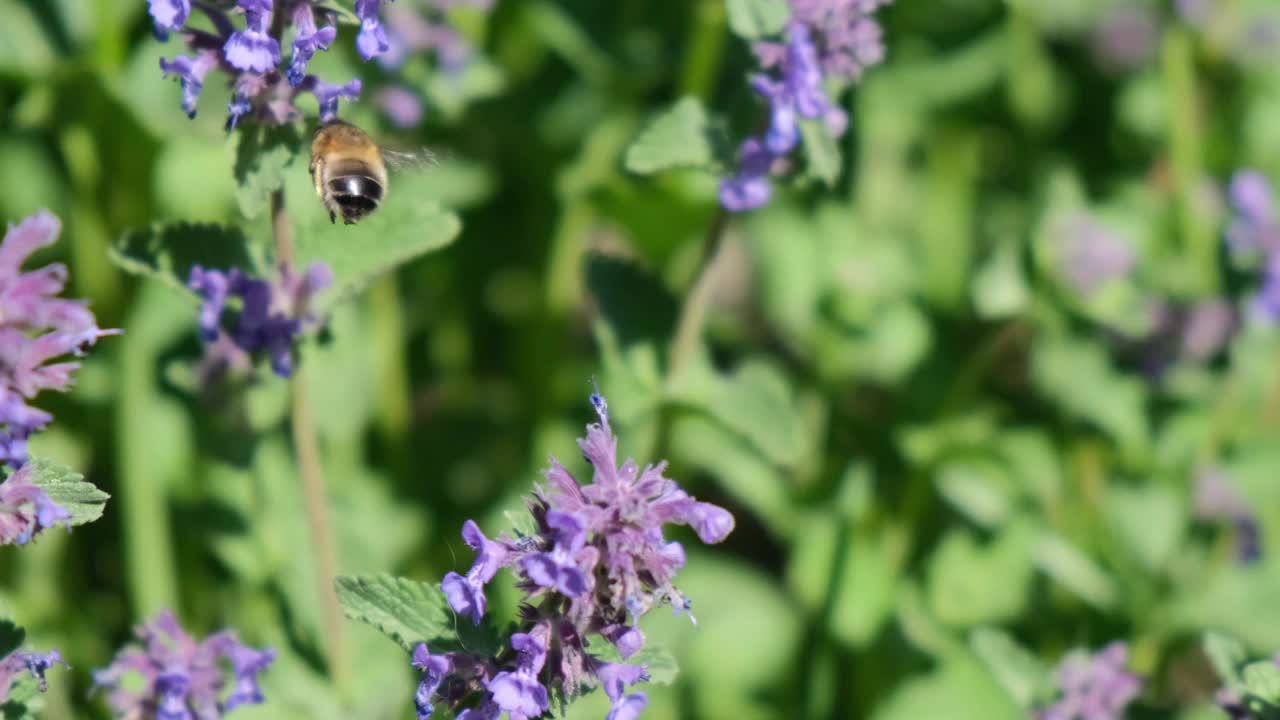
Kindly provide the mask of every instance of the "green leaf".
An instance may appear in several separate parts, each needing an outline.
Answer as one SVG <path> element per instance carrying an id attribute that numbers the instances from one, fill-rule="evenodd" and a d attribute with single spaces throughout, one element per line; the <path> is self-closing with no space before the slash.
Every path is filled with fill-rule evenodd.
<path id="1" fill-rule="evenodd" d="M 1066 539 L 1051 533 L 1045 533 L 1036 544 L 1034 552 L 1036 564 L 1044 572 L 1085 601 L 1102 610 L 1110 609 L 1117 601 L 1117 592 L 1111 578 L 1087 555 Z"/>
<path id="2" fill-rule="evenodd" d="M 970 645 L 974 652 L 987 666 L 996 679 L 1020 707 L 1028 709 L 1053 693 L 1054 685 L 1051 671 L 1031 652 L 1019 644 L 1013 637 L 1003 630 L 987 627 L 979 627 L 970 634 Z"/>
<path id="3" fill-rule="evenodd" d="M 453 637 L 455 623 L 471 624 L 469 619 L 455 617 L 443 594 L 437 586 L 385 574 L 372 576 L 339 576 L 334 582 L 339 601 L 347 618 L 371 625 L 401 645 L 407 651 L 411 653 L 418 643 L 426 643 L 433 647 L 443 638 Z"/>
<path id="4" fill-rule="evenodd" d="M 270 193 L 283 187 L 285 180 L 285 171 L 294 164 L 302 145 L 302 138 L 294 124 L 275 126 L 247 124 L 233 134 L 234 152 L 234 175 L 237 185 L 236 197 L 242 214 L 249 219 L 257 218 L 266 208 L 269 202 Z"/>
<path id="5" fill-rule="evenodd" d="M 1015 497 L 1007 471 L 997 463 L 986 457 L 973 457 L 946 461 L 935 475 L 935 483 L 939 492 L 948 502 L 974 522 L 986 528 L 993 528 L 1003 523 L 1010 515 Z"/>
<path id="6" fill-rule="evenodd" d="M 778 466 L 789 467 L 798 463 L 804 446 L 802 437 L 803 427 L 789 381 L 781 369 L 765 361 L 752 359 L 744 362 L 730 374 L 724 375 L 704 366 L 704 372 L 691 375 L 675 394 L 680 400 L 701 408 L 731 431 L 741 435 L 769 462 Z"/>
<path id="7" fill-rule="evenodd" d="M 1029 549 L 1034 532 L 1029 523 L 1021 522 L 1010 525 L 985 547 L 980 545 L 972 532 L 952 530 L 946 534 L 928 563 L 928 593 L 930 606 L 938 619 L 950 625 L 966 626 L 1012 620 L 1022 613 L 1026 606 L 1034 574 Z M 1001 588 L 999 592 L 992 592 L 993 587 Z"/>
<path id="8" fill-rule="evenodd" d="M 1203 642 L 1203 650 L 1223 683 L 1230 687 L 1235 687 L 1243 682 L 1240 670 L 1248 658 L 1244 646 L 1233 638 L 1219 633 L 1210 632 L 1205 634 Z"/>
<path id="9" fill-rule="evenodd" d="M 673 107 L 656 117 L 627 148 L 624 165 L 628 171 L 644 175 L 679 167 L 715 169 L 726 155 L 727 141 L 722 130 L 712 125 L 700 100 L 692 97 L 686 97 L 677 102 Z"/>
<path id="10" fill-rule="evenodd" d="M 305 173 L 294 173 L 287 185 L 287 199 L 296 247 L 296 261 L 301 268 L 313 261 L 326 262 L 334 272 L 334 286 L 317 296 L 321 312 L 361 291 L 376 278 L 428 253 L 444 248 L 453 242 L 462 230 L 457 216 L 427 197 L 428 172 L 419 176 L 393 179 L 378 210 L 355 225 L 333 224 L 316 196 Z"/>
<path id="11" fill-rule="evenodd" d="M 0 658 L 6 657 L 21 646 L 25 638 L 25 630 L 18 626 L 13 621 L 7 620 L 0 620 Z"/>
<path id="12" fill-rule="evenodd" d="M 1100 343 L 1077 338 L 1045 341 L 1036 344 L 1032 358 L 1032 376 L 1038 389 L 1056 403 L 1070 416 L 1093 424 L 1109 437 L 1131 458 L 1142 458 L 1150 447 L 1150 432 L 1147 419 L 1146 390 L 1141 380 L 1120 373 L 1112 368 L 1107 352 Z"/>
<path id="13" fill-rule="evenodd" d="M 1132 554 L 1147 570 L 1155 573 L 1163 570 L 1171 562 L 1183 536 L 1188 516 L 1182 497 L 1170 488 L 1153 486 L 1136 488 L 1117 486 L 1109 489 L 1105 510 L 1110 525 Z"/>
<path id="14" fill-rule="evenodd" d="M 896 687 L 890 697 L 880 705 L 872 716 L 872 720 L 912 720 L 944 716 L 949 720 L 1023 720 L 1026 716 L 1025 711 L 1017 707 L 990 675 L 980 664 L 964 653 L 948 657 L 939 669 L 925 675 L 910 678 Z"/>
<path id="15" fill-rule="evenodd" d="M 70 512 L 71 516 L 70 522 L 72 526 L 82 525 L 98 519 L 102 515 L 106 502 L 110 496 L 92 484 L 83 480 L 83 475 L 76 473 L 69 468 L 55 464 L 43 458 L 32 458 L 29 462 L 31 473 L 30 479 L 33 484 L 45 490 L 51 500 Z"/>
<path id="16" fill-rule="evenodd" d="M 840 176 L 842 162 L 840 149 L 837 143 L 820 120 L 801 120 L 800 125 L 801 135 L 807 161 L 807 174 L 811 177 L 820 180 L 829 186 L 833 186 Z"/>
<path id="17" fill-rule="evenodd" d="M 1245 690 L 1252 699 L 1256 699 L 1268 705 L 1275 706 L 1280 704 L 1280 668 L 1271 658 L 1250 663 L 1243 668 L 1242 677 Z"/>
<path id="18" fill-rule="evenodd" d="M 196 265 L 211 269 L 225 270 L 236 267 L 248 272 L 256 267 L 245 236 L 239 229 L 210 224 L 175 223 L 154 225 L 148 228 L 136 229 L 128 232 L 113 244 L 108 255 L 120 267 L 130 273 L 152 277 L 172 287 L 188 292 L 186 285 L 192 267 Z"/>
<path id="19" fill-rule="evenodd" d="M 779 34 L 783 30 L 790 15 L 790 10 L 785 0 L 727 0 L 728 23 L 732 31 L 741 38 L 752 40 Z"/>

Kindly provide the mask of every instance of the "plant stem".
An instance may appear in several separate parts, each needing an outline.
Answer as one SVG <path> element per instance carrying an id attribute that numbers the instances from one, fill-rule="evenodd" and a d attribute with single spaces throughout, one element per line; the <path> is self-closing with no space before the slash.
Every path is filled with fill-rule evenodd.
<path id="1" fill-rule="evenodd" d="M 303 494 L 322 608 L 322 633 L 327 642 L 329 675 L 340 689 L 348 687 L 349 667 L 343 615 L 333 586 L 337 571 L 336 554 L 318 442 L 309 398 L 305 365 L 299 362 L 295 368 L 291 380 L 291 424 L 292 438 Z M 294 245 L 282 188 L 271 194 L 271 217 L 277 264 L 292 263 L 294 259 Z"/>
<path id="2" fill-rule="evenodd" d="M 718 208 L 707 233 L 697 275 L 677 318 L 677 324 L 670 350 L 668 378 L 679 378 L 695 355 L 705 322 L 708 308 L 715 287 L 717 262 L 722 255 L 722 240 L 728 217 L 723 208 Z"/>

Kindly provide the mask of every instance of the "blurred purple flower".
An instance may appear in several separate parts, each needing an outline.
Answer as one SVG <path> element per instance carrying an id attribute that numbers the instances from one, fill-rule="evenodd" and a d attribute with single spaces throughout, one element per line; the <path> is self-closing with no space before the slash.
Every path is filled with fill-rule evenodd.
<path id="1" fill-rule="evenodd" d="M 387 51 L 389 46 L 385 31 L 382 27 L 378 15 L 382 0 L 356 0 L 355 11 L 361 22 L 361 26 L 357 39 L 357 49 L 362 58 L 367 61 Z"/>
<path id="2" fill-rule="evenodd" d="M 766 176 L 775 161 L 794 150 L 800 139 L 799 121 L 803 120 L 821 120 L 829 134 L 837 138 L 847 129 L 848 115 L 827 95 L 826 81 L 847 82 L 858 80 L 866 68 L 881 61 L 884 55 L 882 30 L 870 14 L 887 2 L 883 0 L 791 0 L 791 17 L 780 40 L 755 42 L 753 50 L 764 72 L 753 75 L 750 80 L 751 88 L 769 105 L 769 125 L 760 138 L 750 138 L 741 145 L 738 170 L 720 183 L 719 197 L 722 207 L 731 212 L 740 212 L 760 207 L 768 202 L 772 192 Z"/>
<path id="3" fill-rule="evenodd" d="M 106 690 L 106 702 L 117 718 L 155 717 L 172 719 L 185 718 L 216 720 L 241 705 L 261 704 L 264 700 L 257 678 L 275 658 L 275 650 L 256 650 L 243 645 L 232 631 L 219 632 L 198 643 L 181 628 L 171 611 L 163 611 L 155 617 L 134 629 L 140 645 L 130 645 L 119 651 L 110 666 L 94 672 L 94 688 Z"/>
<path id="4" fill-rule="evenodd" d="M 61 229 L 59 218 L 43 210 L 8 228 L 0 246 L 0 464 L 21 465 L 27 458 L 26 443 L 31 434 L 47 425 L 53 416 L 26 403 L 43 390 L 65 391 L 71 386 L 73 373 L 79 366 L 79 362 L 49 362 L 67 355 L 79 355 L 99 337 L 120 332 L 98 328 L 94 316 L 81 301 L 58 298 L 67 281 L 66 267 L 57 263 L 25 272 L 20 268 L 32 253 L 55 242 Z"/>
<path id="5" fill-rule="evenodd" d="M 293 364 L 293 343 L 297 336 L 314 328 L 320 321 L 310 310 L 314 295 L 332 284 L 332 273 L 326 264 L 316 262 L 311 264 L 303 275 L 298 275 L 285 265 L 280 266 L 280 277 L 275 283 L 246 276 L 234 268 L 227 272 L 193 266 L 187 285 L 202 298 L 198 324 L 201 337 L 208 343 L 216 344 L 221 336 L 226 336 L 242 351 L 250 356 L 264 351 L 270 358 L 273 371 L 282 377 L 291 376 Z M 224 330 L 220 323 L 230 297 L 240 298 L 240 312 L 231 331 Z"/>
<path id="6" fill-rule="evenodd" d="M 1135 265 L 1136 257 L 1133 249 L 1126 239 L 1105 226 L 1094 217 L 1084 212 L 1076 212 L 1058 220 L 1050 231 L 1058 249 L 1059 268 L 1072 288 L 1081 294 L 1088 297 L 1111 281 L 1129 273 Z"/>
<path id="7" fill-rule="evenodd" d="M 71 516 L 67 510 L 53 501 L 44 489 L 33 484 L 30 479 L 30 465 L 24 465 L 12 473 L 0 486 L 0 544 L 26 544 L 39 533 L 60 523 L 69 528 Z"/>
<path id="8" fill-rule="evenodd" d="M 25 671 L 38 683 L 38 690 L 44 693 L 47 689 L 46 672 L 55 664 L 61 664 L 65 669 L 70 667 L 62 658 L 57 649 L 44 653 L 28 653 L 14 652 L 0 660 L 0 706 L 6 702 L 10 691 L 18 675 Z"/>
<path id="9" fill-rule="evenodd" d="M 1230 182 L 1227 195 L 1233 214 L 1226 231 L 1226 240 L 1232 253 L 1238 256 L 1246 256 L 1259 253 L 1272 254 L 1280 251 L 1280 225 L 1277 221 L 1271 184 L 1263 174 L 1255 170 L 1243 170 L 1234 174 Z"/>
<path id="10" fill-rule="evenodd" d="M 1036 713 L 1037 720 L 1123 720 L 1125 707 L 1140 693 L 1143 684 L 1141 678 L 1127 670 L 1128 647 L 1122 642 L 1113 642 L 1091 657 L 1086 653 L 1077 651 L 1064 658 L 1058 669 L 1058 684 L 1062 694 L 1058 701 Z"/>
<path id="11" fill-rule="evenodd" d="M 1181 333 L 1181 348 L 1183 353 L 1195 361 L 1202 362 L 1217 354 L 1229 341 L 1235 329 L 1235 313 L 1230 303 L 1225 300 L 1215 298 L 1197 302 L 1187 310 Z"/>
<path id="12" fill-rule="evenodd" d="M 386 115 L 397 128 L 412 128 L 420 124 L 425 114 L 423 103 L 415 94 L 406 87 L 398 86 L 392 86 L 383 89 L 379 94 L 378 101 Z"/>
<path id="13" fill-rule="evenodd" d="M 1217 0 L 1175 0 L 1175 7 L 1179 15 L 1184 21 L 1193 26 L 1202 27 L 1208 23 L 1216 9 Z"/>
<path id="14" fill-rule="evenodd" d="M 641 469 L 632 459 L 620 464 L 604 398 L 595 393 L 590 398 L 601 422 L 589 425 L 578 445 L 593 468 L 593 483 L 582 486 L 553 458 L 545 486 L 536 487 L 530 506 L 537 532 L 533 535 L 486 537 L 472 520 L 463 524 L 463 538 L 477 555 L 466 576 L 450 572 L 440 585 L 451 608 L 479 625 L 486 612 L 484 589 L 500 567 L 512 568 L 525 595 L 524 624 L 511 638 L 517 657 L 513 668 L 510 661 L 458 653 L 436 657 L 423 645 L 414 651 L 414 664 L 425 672 L 414 701 L 421 718 L 426 718 L 447 674 L 455 679 L 449 700 L 455 705 L 472 693 L 485 693 L 478 706 L 459 713 L 458 720 L 489 720 L 504 712 L 517 719 L 543 714 L 551 691 L 572 695 L 585 686 L 602 685 L 611 702 L 610 719 L 633 720 L 648 702 L 642 693 L 624 694 L 626 686 L 647 679 L 644 666 L 604 662 L 588 644 L 593 636 L 616 647 L 622 659 L 634 657 L 646 641 L 634 622 L 660 603 L 686 613 L 691 603 L 672 585 L 675 574 L 685 563 L 683 547 L 662 537 L 663 524 L 687 524 L 704 543 L 721 542 L 734 528 L 734 517 L 721 507 L 695 500 L 663 475 L 664 462 Z M 548 648 L 555 648 L 555 662 L 547 663 Z"/>
<path id="15" fill-rule="evenodd" d="M 1154 57 L 1160 30 L 1159 18 L 1153 10 L 1144 6 L 1120 5 L 1107 10 L 1093 31 L 1092 46 L 1094 57 L 1107 69 L 1115 71 L 1129 71 L 1139 68 Z"/>
<path id="16" fill-rule="evenodd" d="M 300 93 L 316 95 L 321 121 L 335 118 L 338 98 L 357 98 L 361 87 L 358 79 L 335 85 L 307 72 L 308 64 L 318 51 L 327 50 L 337 37 L 334 10 L 319 0 L 237 0 L 233 9 L 209 3 L 195 3 L 195 7 L 209 17 L 212 31 L 186 26 L 191 6 L 190 0 L 150 0 L 151 14 L 159 35 L 178 29 L 193 54 L 161 61 L 162 75 L 179 77 L 182 84 L 182 107 L 189 116 L 195 116 L 198 99 L 209 72 L 216 68 L 224 72 L 233 91 L 228 107 L 227 128 L 234 129 L 245 118 L 276 125 L 294 121 L 303 116 L 295 104 Z M 378 17 L 382 0 L 361 0 L 356 4 L 364 25 L 376 36 L 382 33 Z M 281 39 L 292 25 L 293 41 L 287 65 L 283 65 Z M 356 42 L 363 50 L 368 41 L 364 29 Z M 232 18 L 244 16 L 244 28 L 237 28 Z M 317 27 L 317 14 L 326 20 L 324 27 Z M 274 18 L 278 12 L 288 19 Z"/>
<path id="17" fill-rule="evenodd" d="M 1222 468 L 1214 466 L 1200 469 L 1195 474 L 1194 483 L 1196 515 L 1200 520 L 1210 522 L 1229 522 L 1235 530 L 1236 558 L 1242 564 L 1249 564 L 1261 559 L 1261 529 L 1256 516 L 1236 484 Z"/>

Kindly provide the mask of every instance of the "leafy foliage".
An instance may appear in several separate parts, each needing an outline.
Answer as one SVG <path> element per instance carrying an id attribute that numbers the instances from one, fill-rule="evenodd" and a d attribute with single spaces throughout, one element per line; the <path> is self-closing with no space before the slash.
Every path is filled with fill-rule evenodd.
<path id="1" fill-rule="evenodd" d="M 31 482 L 45 491 L 53 502 L 67 510 L 71 516 L 69 521 L 72 526 L 81 525 L 92 522 L 102 516 L 105 507 L 110 496 L 91 483 L 84 481 L 84 476 L 44 458 L 35 457 L 29 460 L 31 468 Z"/>

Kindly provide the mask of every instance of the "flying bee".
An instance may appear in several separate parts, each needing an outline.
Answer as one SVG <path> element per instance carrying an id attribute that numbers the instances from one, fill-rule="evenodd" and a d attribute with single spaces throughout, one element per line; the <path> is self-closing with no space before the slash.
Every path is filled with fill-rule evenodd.
<path id="1" fill-rule="evenodd" d="M 310 171 L 317 194 L 330 215 L 331 222 L 335 222 L 338 215 L 342 216 L 345 224 L 354 224 L 378 208 L 385 199 L 388 189 L 388 164 L 395 168 L 421 166 L 435 162 L 434 155 L 424 150 L 413 152 L 394 151 L 379 146 L 369 135 L 354 125 L 338 119 L 319 125 L 314 135 L 311 150 Z"/>

